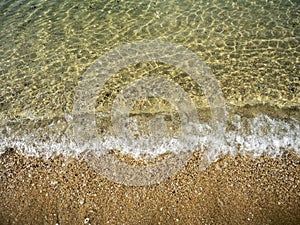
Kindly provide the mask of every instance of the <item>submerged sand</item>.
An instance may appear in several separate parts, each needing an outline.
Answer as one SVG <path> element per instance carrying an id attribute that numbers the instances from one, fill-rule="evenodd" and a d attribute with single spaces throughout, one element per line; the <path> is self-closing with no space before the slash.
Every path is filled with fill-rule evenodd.
<path id="1" fill-rule="evenodd" d="M 0 173 L 0 225 L 13 224 L 300 224 L 300 156 L 295 153 L 289 152 L 279 158 L 262 157 L 254 159 L 246 156 L 226 157 L 212 164 L 205 170 L 199 170 L 200 160 L 199 154 L 195 154 L 186 167 L 172 177 L 159 184 L 140 187 L 131 187 L 110 182 L 99 174 L 83 160 L 59 157 L 52 159 L 26 158 L 9 149 L 1 158 Z"/>

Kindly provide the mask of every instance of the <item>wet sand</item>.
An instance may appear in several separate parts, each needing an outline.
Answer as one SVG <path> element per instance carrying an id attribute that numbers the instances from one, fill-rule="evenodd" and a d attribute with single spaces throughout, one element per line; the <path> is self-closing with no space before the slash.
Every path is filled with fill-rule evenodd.
<path id="1" fill-rule="evenodd" d="M 84 160 L 59 157 L 51 159 L 26 158 L 8 150 L 1 158 L 0 173 L 0 225 L 13 224 L 300 224 L 300 156 L 294 153 L 289 153 L 280 158 L 274 158 L 264 157 L 253 159 L 243 156 L 238 156 L 234 158 L 227 156 L 217 162 L 212 164 L 204 171 L 199 170 L 200 156 L 196 153 L 183 170 L 160 184 L 140 187 L 131 187 L 113 183 L 109 181 L 91 168 Z"/>

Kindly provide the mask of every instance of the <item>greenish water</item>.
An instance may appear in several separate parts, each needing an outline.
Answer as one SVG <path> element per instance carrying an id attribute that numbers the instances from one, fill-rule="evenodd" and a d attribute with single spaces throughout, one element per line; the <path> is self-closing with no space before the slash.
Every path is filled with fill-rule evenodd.
<path id="1" fill-rule="evenodd" d="M 299 150 L 300 145 L 296 135 L 299 130 L 300 84 L 300 3 L 295 0 L 270 1 L 266 0 L 254 1 L 244 0 L 238 1 L 153 1 L 122 0 L 110 1 L 5 1 L 0 2 L 0 114 L 2 134 L 1 150 L 13 145 L 13 141 L 9 137 L 21 136 L 34 130 L 47 141 L 61 137 L 68 125 L 68 117 L 72 111 L 75 90 L 84 72 L 97 58 L 117 46 L 130 42 L 147 39 L 159 39 L 184 46 L 198 55 L 212 70 L 221 87 L 230 116 L 229 123 L 234 126 L 240 136 L 249 135 L 255 128 L 255 119 L 258 114 L 271 117 L 270 121 L 266 119 L 256 122 L 270 128 L 263 135 L 271 142 L 267 146 L 272 146 L 272 135 L 278 135 L 277 141 L 288 139 L 281 147 Z M 187 91 L 199 111 L 206 111 L 208 106 L 201 87 L 180 70 L 157 62 L 149 62 L 131 66 L 121 71 L 110 80 L 99 94 L 96 111 L 100 117 L 108 115 L 112 100 L 120 89 L 133 80 L 142 77 L 146 74 L 165 75 L 173 79 Z M 156 103 L 150 102 L 146 112 L 166 111 L 171 107 L 166 104 L 158 109 Z M 248 124 L 246 128 L 238 128 L 237 119 L 243 124 Z M 45 138 L 45 130 L 38 131 L 40 127 L 45 127 L 48 134 Z M 227 141 L 233 143 L 237 142 L 237 136 Z M 259 146 L 250 144 L 248 148 L 253 149 Z M 252 137 L 259 136 L 259 131 L 255 131 Z"/>

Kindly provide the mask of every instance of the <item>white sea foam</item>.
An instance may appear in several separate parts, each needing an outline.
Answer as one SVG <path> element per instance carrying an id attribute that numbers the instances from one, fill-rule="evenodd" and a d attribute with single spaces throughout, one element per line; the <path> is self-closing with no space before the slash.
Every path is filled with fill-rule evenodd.
<path id="1" fill-rule="evenodd" d="M 210 134 L 211 128 L 208 124 L 198 124 L 194 125 L 201 135 L 184 137 L 184 142 L 173 137 L 145 137 L 132 141 L 124 139 L 111 135 L 107 135 L 97 140 L 98 142 L 89 141 L 79 146 L 76 140 L 72 140 L 70 134 L 66 134 L 59 129 L 57 133 L 53 132 L 53 124 L 51 124 L 51 133 L 47 134 L 50 128 L 50 125 L 34 131 L 26 131 L 26 128 L 21 130 L 13 131 L 12 127 L 8 125 L 2 125 L 0 128 L 0 154 L 4 153 L 7 148 L 14 148 L 17 152 L 26 156 L 44 157 L 48 158 L 57 155 L 61 155 L 75 157 L 86 150 L 95 149 L 104 154 L 107 150 L 114 149 L 119 150 L 122 154 L 126 154 L 136 158 L 146 155 L 153 157 L 169 152 L 191 151 L 209 149 L 208 155 L 211 161 L 215 161 L 221 155 L 229 153 L 233 155 L 238 153 L 243 154 L 251 153 L 255 158 L 264 154 L 271 156 L 281 156 L 282 149 L 289 150 L 293 149 L 300 154 L 300 126 L 298 121 L 292 119 L 288 120 L 275 119 L 262 114 L 252 118 L 244 118 L 238 115 L 233 116 L 228 125 L 227 130 L 222 140 L 215 136 Z M 189 143 L 193 143 L 193 149 L 191 149 Z"/>

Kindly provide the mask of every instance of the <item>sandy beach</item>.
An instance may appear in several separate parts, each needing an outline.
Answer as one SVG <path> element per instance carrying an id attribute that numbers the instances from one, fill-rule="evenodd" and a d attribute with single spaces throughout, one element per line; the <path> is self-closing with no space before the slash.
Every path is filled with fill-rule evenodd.
<path id="1" fill-rule="evenodd" d="M 300 225 L 300 20 L 300 0 L 185 1 L 93 0 L 38 1 L 34 0 L 2 0 L 0 7 L 0 225 L 100 225 L 104 224 L 121 225 L 177 225 L 231 225 Z M 131 186 L 115 183 L 97 171 L 96 166 L 128 181 L 128 173 L 136 181 L 163 178 L 160 183 L 144 186 Z M 165 160 L 175 172 L 168 178 L 162 177 L 166 167 L 160 167 L 147 177 L 144 172 L 132 173 L 137 166 L 146 167 Z M 178 153 L 189 157 L 172 162 L 161 158 Z M 102 155 L 95 161 L 96 167 L 86 158 L 87 153 Z M 108 154 L 118 158 L 113 163 L 105 158 Z M 186 158 L 188 163 L 182 168 L 177 169 Z M 140 156 L 154 161 L 141 162 Z M 207 165 L 203 166 L 204 156 L 208 158 Z M 98 161 L 109 166 L 102 168 Z M 126 165 L 118 168 L 119 161 Z M 219 160 L 211 163 L 210 158 Z M 128 164 L 133 170 L 126 170 Z"/>
<path id="2" fill-rule="evenodd" d="M 211 165 L 205 170 L 199 171 L 200 157 L 196 152 L 184 169 L 162 183 L 150 186 L 132 187 L 114 183 L 107 180 L 87 164 L 84 160 L 59 157 L 51 159 L 26 158 L 9 149 L 5 154 L 1 155 L 0 180 L 0 225 L 17 224 L 156 224 L 285 224 L 300 224 L 300 156 L 290 152 L 279 158 L 262 157 L 254 159 L 243 156 L 238 156 L 234 158 L 227 156 Z"/>

